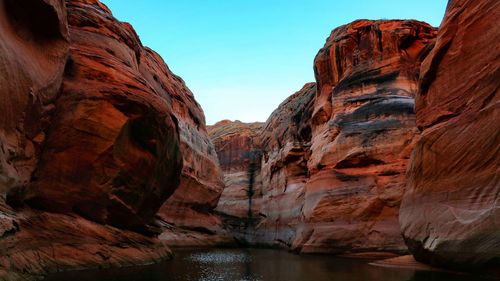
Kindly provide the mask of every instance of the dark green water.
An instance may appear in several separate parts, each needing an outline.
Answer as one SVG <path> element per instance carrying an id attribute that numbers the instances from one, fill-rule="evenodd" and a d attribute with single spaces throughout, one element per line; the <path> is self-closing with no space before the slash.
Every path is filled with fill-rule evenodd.
<path id="1" fill-rule="evenodd" d="M 298 281 L 472 281 L 485 281 L 490 279 L 484 279 L 473 276 L 438 272 L 431 272 L 385 268 L 372 266 L 365 260 L 338 258 L 325 255 L 295 255 L 284 251 L 260 249 L 212 249 L 206 250 L 177 251 L 174 260 L 168 261 L 155 265 L 123 269 L 105 270 L 94 270 L 56 274 L 46 279 L 46 281 L 161 281 Z"/>

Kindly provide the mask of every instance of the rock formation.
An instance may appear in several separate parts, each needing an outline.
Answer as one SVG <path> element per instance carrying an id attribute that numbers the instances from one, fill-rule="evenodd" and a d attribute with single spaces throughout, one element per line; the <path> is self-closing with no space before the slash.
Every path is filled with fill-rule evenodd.
<path id="1" fill-rule="evenodd" d="M 247 235 L 249 223 L 258 219 L 259 215 L 260 203 L 261 195 L 260 162 L 258 135 L 262 127 L 262 123 L 252 123 L 248 124 L 237 121 L 233 122 L 225 120 L 208 127 L 209 134 L 213 142 L 219 157 L 221 168 L 224 174 L 224 179 L 225 187 L 218 204 L 216 210 L 224 219 L 225 225 L 237 239 L 243 242 L 252 238 L 253 235 Z"/>
<path id="2" fill-rule="evenodd" d="M 302 246 L 302 252 L 387 251 L 402 251 L 406 249 L 400 235 L 398 220 L 398 211 L 405 184 L 405 173 L 407 162 L 417 136 L 413 107 L 421 61 L 432 47 L 437 31 L 427 24 L 415 21 L 372 21 L 360 20 L 334 30 L 315 59 L 315 71 L 318 90 L 312 117 L 311 155 L 308 164 L 310 177 L 306 185 L 305 200 L 303 212 L 307 224 L 294 243 Z"/>
<path id="3" fill-rule="evenodd" d="M 159 92 L 150 85 L 145 76 L 153 74 L 141 72 L 141 66 L 151 53 L 144 49 L 130 25 L 116 21 L 107 8 L 97 1 L 67 1 L 70 38 L 70 54 L 66 64 L 62 89 L 55 103 L 55 112 L 45 138 L 43 151 L 31 181 L 23 190 L 15 191 L 22 201 L 33 207 L 62 213 L 73 212 L 98 222 L 141 231 L 151 220 L 163 202 L 177 188 L 182 160 L 179 151 L 179 139 L 177 125 L 174 121 L 167 91 Z"/>
<path id="4" fill-rule="evenodd" d="M 500 180 L 499 176 L 500 156 L 500 128 L 499 91 L 500 61 L 499 57 L 500 35 L 498 20 L 500 13 L 500 2 L 494 0 L 450 1 L 445 18 L 440 29 L 435 47 L 422 65 L 420 86 L 416 101 L 417 126 L 423 131 L 415 148 L 408 173 L 408 186 L 401 206 L 400 223 L 406 243 L 417 260 L 441 266 L 454 266 L 462 269 L 492 263 L 499 267 L 500 255 Z"/>
<path id="5" fill-rule="evenodd" d="M 29 182 L 37 163 L 42 143 L 46 140 L 44 132 L 50 124 L 49 119 L 55 108 L 54 104 L 60 88 L 64 69 L 69 49 L 68 34 L 64 1 L 48 0 L 11 1 L 0 0 L 0 112 L 0 178 L 0 193 L 5 193 L 13 186 L 23 185 Z"/>
<path id="6" fill-rule="evenodd" d="M 198 205 L 213 209 L 222 190 L 217 161 L 205 130 L 203 113 L 180 78 L 172 74 L 161 58 L 143 45 L 130 25 L 116 20 L 106 6 L 96 0 L 34 0 L 24 1 L 2 0 L 0 4 L 0 67 L 2 71 L 0 77 L 0 107 L 6 113 L 0 117 L 0 268 L 0 278 L 14 278 L 76 268 L 141 264 L 169 257 L 171 252 L 158 239 L 144 236 L 161 231 L 162 222 L 155 221 L 155 214 L 168 197 L 174 193 L 180 182 L 206 200 Z M 9 206 L 3 204 L 6 193 Z M 182 193 L 174 202 L 181 201 Z"/>
<path id="7" fill-rule="evenodd" d="M 361 20 L 335 29 L 315 59 L 316 84 L 309 84 L 288 99 L 270 116 L 256 142 L 262 155 L 259 172 L 262 183 L 259 212 L 259 220 L 252 225 L 253 242 L 287 247 L 303 252 L 324 252 L 335 253 L 377 251 L 401 252 L 407 250 L 400 235 L 398 220 L 398 210 L 405 184 L 405 169 L 418 132 L 413 111 L 413 98 L 416 92 L 420 63 L 432 47 L 437 30 L 426 24 L 415 21 L 373 21 Z M 223 166 L 229 150 L 227 143 L 216 138 L 214 142 Z M 243 204 L 244 200 L 228 201 L 228 197 L 222 196 L 219 206 Z"/>
<path id="8" fill-rule="evenodd" d="M 309 178 L 309 174 L 307 165 L 310 154 L 311 128 L 311 118 L 313 110 L 316 92 L 316 83 L 308 83 L 300 90 L 285 100 L 269 117 L 260 135 L 260 146 L 263 155 L 261 162 L 262 194 L 261 220 L 258 225 L 254 226 L 259 242 L 269 245 L 276 245 L 282 247 L 291 247 L 298 231 L 303 228 L 303 213 L 305 190 L 305 186 Z"/>
<path id="9" fill-rule="evenodd" d="M 38 278 L 50 272 L 81 268 L 134 265 L 158 261 L 172 255 L 164 243 L 174 246 L 212 246 L 234 242 L 224 227 L 242 243 L 283 247 L 300 252 L 350 253 L 411 251 L 417 260 L 439 266 L 458 267 L 497 266 L 500 261 L 500 215 L 499 198 L 500 120 L 498 91 L 500 31 L 495 21 L 500 13 L 500 4 L 495 0 L 451 1 L 436 42 L 437 31 L 425 23 L 409 20 L 356 21 L 334 30 L 314 60 L 315 80 L 284 101 L 264 124 L 223 121 L 206 128 L 203 111 L 182 79 L 171 72 L 159 55 L 144 46 L 131 26 L 115 19 L 109 9 L 97 0 L 0 0 L 0 207 L 0 279 Z"/>
<path id="10" fill-rule="evenodd" d="M 49 273 L 68 270 L 79 270 L 89 268 L 99 268 L 120 267 L 147 264 L 158 262 L 172 255 L 169 249 L 156 238 L 144 236 L 138 233 L 92 222 L 73 214 L 59 214 L 27 209 L 21 210 L 14 210 L 3 203 L 3 199 L 0 196 L 0 280 L 39 280 Z"/>
<path id="11" fill-rule="evenodd" d="M 174 114 L 178 122 L 183 163 L 182 174 L 179 186 L 174 193 L 163 205 L 158 214 L 164 225 L 164 230 L 160 238 L 171 246 L 213 246 L 217 244 L 224 244 L 232 242 L 231 236 L 224 232 L 221 220 L 213 214 L 213 209 L 216 207 L 224 187 L 222 176 L 216 152 L 206 130 L 205 117 L 203 111 L 182 79 L 169 71 L 160 56 L 150 51 L 143 69 L 149 72 L 149 83 L 159 92 L 166 92 L 170 97 Z"/>

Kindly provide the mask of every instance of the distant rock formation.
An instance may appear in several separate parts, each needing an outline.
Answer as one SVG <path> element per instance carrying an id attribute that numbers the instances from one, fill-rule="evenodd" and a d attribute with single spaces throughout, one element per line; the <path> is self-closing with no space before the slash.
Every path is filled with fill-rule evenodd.
<path id="1" fill-rule="evenodd" d="M 260 176 L 260 158 L 259 151 L 258 136 L 263 124 L 261 123 L 252 123 L 248 124 L 237 121 L 233 122 L 225 120 L 208 127 L 209 134 L 219 155 L 220 164 L 224 175 L 225 187 L 217 206 L 216 211 L 221 214 L 224 220 L 226 228 L 228 228 L 237 240 L 243 241 L 254 236 L 246 234 L 249 229 L 248 225 L 259 219 L 259 212 L 262 194 L 262 186 Z"/>
<path id="2" fill-rule="evenodd" d="M 450 1 L 438 35 L 436 46 L 422 65 L 419 93 L 416 98 L 417 125 L 423 131 L 413 153 L 408 174 L 408 186 L 401 206 L 400 221 L 403 235 L 410 250 L 417 260 L 441 266 L 449 266 L 461 269 L 489 264 L 500 269 L 500 97 L 499 93 L 500 77 L 500 28 L 497 21 L 500 11 L 500 2 L 493 0 L 473 1 Z"/>

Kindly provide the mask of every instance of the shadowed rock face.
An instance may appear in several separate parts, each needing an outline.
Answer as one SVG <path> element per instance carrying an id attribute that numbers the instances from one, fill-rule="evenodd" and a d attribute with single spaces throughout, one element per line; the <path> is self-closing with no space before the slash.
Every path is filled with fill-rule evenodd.
<path id="1" fill-rule="evenodd" d="M 315 59 L 316 84 L 309 84 L 288 99 L 271 115 L 255 142 L 262 153 L 259 175 L 262 182 L 261 197 L 253 200 L 258 202 L 258 220 L 245 235 L 248 242 L 282 246 L 305 252 L 326 252 L 335 253 L 369 251 L 405 251 L 406 247 L 400 235 L 398 220 L 398 210 L 406 182 L 404 174 L 408 160 L 418 134 L 413 109 L 421 60 L 430 52 L 437 31 L 427 24 L 415 21 L 373 21 L 361 20 L 335 29 Z M 229 163 L 225 170 L 230 170 L 238 162 L 228 161 L 232 152 L 230 139 L 215 138 L 214 142 L 222 165 Z M 235 200 L 222 196 L 218 210 L 225 206 L 244 206 L 244 199 Z M 239 146 L 243 151 L 249 147 Z"/>
<path id="2" fill-rule="evenodd" d="M 416 145 L 408 172 L 408 186 L 401 206 L 400 221 L 403 234 L 409 248 L 417 260 L 443 266 L 453 266 L 461 268 L 479 266 L 491 262 L 498 268 L 500 257 L 500 181 L 499 177 L 500 153 L 500 128 L 499 91 L 500 61 L 498 55 L 500 36 L 498 17 L 500 13 L 500 2 L 492 0 L 473 1 L 450 1 L 438 35 L 436 46 L 422 65 L 420 88 L 416 100 L 417 123 L 422 132 L 421 138 Z"/>
<path id="3" fill-rule="evenodd" d="M 41 146 L 45 138 L 45 132 L 50 122 L 50 117 L 55 108 L 55 100 L 58 96 L 65 64 L 68 53 L 68 32 L 66 22 L 66 11 L 64 7 L 64 1 L 53 1 L 31 0 L 27 1 L 1 0 L 0 5 L 0 156 L 0 193 L 5 193 L 13 187 L 28 183 L 39 157 Z"/>
<path id="4" fill-rule="evenodd" d="M 4 204 L 3 200 L 0 196 L 0 280 L 39 280 L 46 274 L 64 270 L 78 270 L 89 268 L 121 267 L 148 264 L 160 261 L 172 255 L 169 249 L 156 238 L 145 236 L 135 232 L 119 229 L 89 221 L 78 216 L 43 212 L 28 209 L 20 210 L 14 210 Z"/>
<path id="5" fill-rule="evenodd" d="M 259 242 L 270 245 L 278 245 L 284 247 L 291 247 L 297 232 L 303 225 L 303 212 L 305 185 L 309 176 L 307 164 L 310 154 L 311 128 L 311 118 L 316 92 L 316 83 L 308 83 L 299 91 L 285 100 L 271 115 L 266 122 L 260 135 L 260 143 L 263 154 L 261 161 L 262 195 L 260 214 L 260 221 L 255 230 Z"/>
<path id="6" fill-rule="evenodd" d="M 258 218 L 261 193 L 261 186 L 260 173 L 258 170 L 260 166 L 258 135 L 262 127 L 262 123 L 254 123 L 248 124 L 237 121 L 232 122 L 225 120 L 208 127 L 209 133 L 219 157 L 221 168 L 224 174 L 225 187 L 217 206 L 216 211 L 229 218 L 233 218 L 233 220 L 228 222 L 230 227 L 241 230 L 243 234 L 246 229 L 244 226 L 248 218 Z M 251 184 L 252 185 L 250 198 L 254 200 L 249 202 L 249 187 Z"/>
<path id="7" fill-rule="evenodd" d="M 195 103 L 191 93 L 178 100 L 176 95 L 185 90 L 182 80 L 172 74 L 158 55 L 143 46 L 131 26 L 116 20 L 106 6 L 95 0 L 28 0 L 24 1 L 2 0 L 0 6 L 0 109 L 3 113 L 0 120 L 0 279 L 13 280 L 54 271 L 99 266 L 128 266 L 153 262 L 171 256 L 168 248 L 157 239 L 138 234 L 159 230 L 150 225 L 160 207 L 179 185 L 182 168 L 182 144 L 178 132 L 185 132 L 185 121 L 175 117 L 182 107 L 191 108 Z M 197 130 L 204 132 L 201 118 Z M 199 111 L 193 111 L 193 120 L 200 115 Z M 3 203 L 6 192 L 9 206 Z"/>
<path id="8" fill-rule="evenodd" d="M 63 84 L 61 93 L 55 104 L 56 109 L 46 139 L 39 163 L 31 181 L 24 189 L 16 192 L 30 206 L 46 210 L 64 213 L 74 212 L 97 222 L 143 231 L 144 225 L 149 223 L 160 206 L 178 185 L 182 160 L 179 151 L 178 124 L 172 116 L 171 99 L 165 91 L 159 92 L 150 85 L 141 72 L 141 66 L 150 54 L 142 46 L 133 29 L 128 24 L 117 22 L 105 6 L 96 1 L 75 1 L 67 1 L 70 38 L 70 56 L 66 64 Z"/>
<path id="9" fill-rule="evenodd" d="M 230 237 L 222 232 L 222 223 L 219 218 L 213 215 L 213 210 L 216 206 L 224 186 L 221 172 L 215 150 L 206 130 L 205 117 L 203 111 L 182 79 L 174 74 L 168 69 L 160 56 L 148 49 L 140 68 L 145 77 L 158 93 L 164 93 L 171 103 L 178 124 L 180 136 L 180 147 L 183 159 L 183 167 L 179 186 L 174 193 L 163 205 L 158 214 L 158 218 L 164 222 L 163 232 L 159 238 L 172 246 L 206 246 L 221 243 L 229 242 Z"/>

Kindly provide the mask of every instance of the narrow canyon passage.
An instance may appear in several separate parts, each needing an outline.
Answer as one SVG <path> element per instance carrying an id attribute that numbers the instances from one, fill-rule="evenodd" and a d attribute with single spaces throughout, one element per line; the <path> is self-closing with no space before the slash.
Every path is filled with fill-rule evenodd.
<path id="1" fill-rule="evenodd" d="M 107 6 L 99 0 L 0 0 L 0 121 L 0 280 L 159 280 L 264 280 L 381 280 L 398 281 L 451 280 L 498 280 L 500 276 L 500 121 L 499 107 L 500 55 L 499 0 L 449 1 L 443 22 L 439 28 L 418 20 L 357 20 L 334 28 L 312 60 L 314 79 L 284 100 L 264 122 L 220 121 L 207 126 L 205 112 L 184 80 L 173 72 L 158 53 L 145 46 L 131 24 L 119 21 Z"/>

